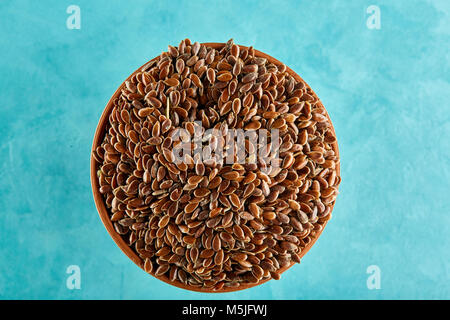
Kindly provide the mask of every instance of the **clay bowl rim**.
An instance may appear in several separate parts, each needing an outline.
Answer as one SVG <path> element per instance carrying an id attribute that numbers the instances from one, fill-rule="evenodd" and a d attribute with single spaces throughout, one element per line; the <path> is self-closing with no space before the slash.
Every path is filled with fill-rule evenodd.
<path id="1" fill-rule="evenodd" d="M 138 266 L 145 272 L 143 268 L 143 260 L 127 245 L 122 237 L 115 230 L 102 197 L 99 190 L 99 185 L 97 175 L 98 165 L 92 155 L 95 150 L 101 143 L 105 134 L 105 130 L 109 116 L 113 107 L 113 102 L 120 94 L 124 83 L 141 70 L 145 65 L 159 57 L 159 55 L 146 63 L 135 71 L 124 81 L 121 84 L 112 96 L 103 111 L 95 132 L 91 153 L 90 169 L 91 185 L 95 204 L 101 220 L 110 235 L 118 247 Z M 265 283 L 271 279 L 264 280 L 255 284 L 246 283 L 242 284 L 238 287 L 224 287 L 220 290 L 215 291 L 210 288 L 203 288 L 186 285 L 178 281 L 171 282 L 166 275 L 158 276 L 151 274 L 154 277 L 168 284 L 175 286 L 179 288 L 197 292 L 210 293 L 222 293 L 238 291 L 258 286 Z M 300 259 L 306 254 L 315 243 L 322 233 L 328 221 L 322 223 L 322 229 L 300 253 Z M 322 103 L 315 93 L 303 79 L 298 74 L 288 67 L 285 70 L 298 81 L 302 81 L 312 92 L 319 104 L 323 106 Z M 281 62 L 269 55 L 257 50 L 254 50 L 256 56 L 265 58 L 270 62 L 276 65 L 281 65 Z M 225 46 L 225 43 L 201 43 L 204 45 L 219 50 Z M 339 157 L 338 141 L 333 143 L 333 148 L 337 156 Z M 292 262 L 289 266 L 279 269 L 280 275 L 291 267 L 296 263 Z M 326 115 L 331 124 L 331 130 L 336 137 L 335 130 L 327 111 L 325 108 Z M 340 163 L 339 161 L 336 170 L 338 175 L 340 175 Z M 238 45 L 242 49 L 249 49 L 246 46 Z M 330 216 L 334 208 L 334 203 L 331 207 Z"/>

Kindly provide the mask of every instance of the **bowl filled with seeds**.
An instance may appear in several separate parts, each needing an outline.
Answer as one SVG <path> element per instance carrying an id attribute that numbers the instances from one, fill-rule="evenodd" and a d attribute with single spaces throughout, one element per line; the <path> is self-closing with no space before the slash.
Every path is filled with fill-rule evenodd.
<path id="1" fill-rule="evenodd" d="M 340 183 L 339 155 L 336 137 L 329 115 L 315 93 L 296 73 L 273 57 L 249 47 L 237 45 L 231 40 L 226 43 L 199 43 L 184 39 L 177 47 L 173 46 L 132 73 L 115 92 L 104 110 L 95 133 L 91 157 L 91 180 L 95 203 L 101 219 L 109 233 L 121 250 L 144 271 L 165 282 L 184 289 L 205 292 L 228 292 L 254 287 L 272 279 L 279 280 L 282 273 L 301 260 L 318 238 L 331 216 Z"/>

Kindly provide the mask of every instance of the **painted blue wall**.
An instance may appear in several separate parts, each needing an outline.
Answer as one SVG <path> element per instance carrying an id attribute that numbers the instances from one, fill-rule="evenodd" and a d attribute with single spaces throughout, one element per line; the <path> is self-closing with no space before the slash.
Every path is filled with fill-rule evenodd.
<path id="1" fill-rule="evenodd" d="M 201 1 L 119 1 L 0 1 L 0 298 L 7 299 L 278 299 L 450 299 L 449 227 L 450 147 L 450 77 L 449 67 L 450 23 L 450 2 L 445 0 L 307 1 Z M 147 275 L 123 254 L 108 235 L 99 218 L 92 199 L 89 176 L 89 153 L 96 124 L 110 96 L 131 71 L 186 37 L 198 42 L 224 42 L 233 37 L 238 44 L 252 45 L 289 65 L 309 83 L 324 103 L 335 125 L 341 153 L 342 182 L 333 217 L 319 241 L 299 265 L 286 272 L 281 279 L 243 292 L 209 295 L 185 291 L 168 285 Z M 69 290 L 66 286 L 66 267 L 77 264 L 81 270 L 81 290 Z M 66 9 L 71 3 L 81 7 L 81 30 L 68 30 Z M 368 30 L 366 8 L 374 3 L 381 9 L 381 30 Z M 381 271 L 381 290 L 368 290 L 366 283 L 369 265 L 377 265 Z"/>

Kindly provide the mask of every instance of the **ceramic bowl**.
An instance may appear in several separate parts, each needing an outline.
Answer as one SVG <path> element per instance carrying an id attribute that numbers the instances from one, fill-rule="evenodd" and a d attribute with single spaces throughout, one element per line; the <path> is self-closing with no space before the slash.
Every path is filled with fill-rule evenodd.
<path id="1" fill-rule="evenodd" d="M 103 198 L 99 190 L 99 184 L 97 176 L 98 165 L 91 154 L 91 182 L 93 194 L 97 210 L 105 227 L 115 242 L 124 253 L 137 265 L 142 269 L 144 262 L 127 244 L 121 236 L 115 230 L 111 220 Z M 147 61 L 145 64 L 130 75 L 115 92 L 107 104 L 102 114 L 95 132 L 92 149 L 93 152 L 103 141 L 105 134 L 105 129 L 107 125 L 109 116 L 113 107 L 113 101 L 121 94 L 121 89 L 130 78 L 135 74 L 140 71 L 142 67 L 148 63 Z M 178 281 L 172 282 L 166 275 L 160 276 L 154 276 L 160 280 L 177 287 L 193 291 L 204 292 L 229 292 L 242 290 L 263 284 L 271 279 L 261 281 L 255 284 L 242 284 L 238 287 L 224 287 L 221 290 L 215 291 L 210 288 L 202 288 L 186 285 Z M 276 65 L 281 65 L 281 62 L 270 56 L 260 51 L 254 50 L 256 56 L 265 58 L 270 62 Z M 322 232 L 323 228 L 322 229 L 301 252 L 300 255 L 301 259 L 314 244 Z M 226 44 L 222 43 L 204 43 L 204 45 L 220 50 Z M 297 80 L 306 83 L 301 77 L 287 66 L 287 72 Z M 294 265 L 295 263 L 279 270 L 278 272 L 282 273 Z M 338 146 L 336 141 L 333 146 L 335 152 L 339 156 Z M 338 175 L 340 174 L 339 162 L 336 170 Z M 248 48 L 244 46 L 240 46 L 241 50 Z M 322 226 L 325 227 L 327 221 L 325 221 Z M 331 130 L 334 134 L 334 129 L 332 126 Z M 331 121 L 327 113 L 328 118 L 331 124 Z"/>

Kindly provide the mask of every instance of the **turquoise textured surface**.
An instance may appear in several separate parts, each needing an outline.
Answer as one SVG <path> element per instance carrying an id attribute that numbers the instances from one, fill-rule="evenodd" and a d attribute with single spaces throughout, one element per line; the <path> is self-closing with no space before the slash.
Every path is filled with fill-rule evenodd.
<path id="1" fill-rule="evenodd" d="M 1 95 L 0 118 L 0 299 L 382 299 L 450 299 L 449 211 L 450 205 L 450 69 L 450 2 L 446 0 L 267 1 L 140 1 L 4 1 L 0 2 L 0 75 Z M 178 289 L 147 275 L 126 257 L 115 244 L 100 221 L 92 197 L 89 173 L 89 157 L 94 132 L 102 111 L 114 91 L 131 72 L 172 45 L 187 37 L 198 42 L 224 42 L 231 38 L 241 45 L 251 45 L 285 63 L 305 79 L 321 98 L 334 123 L 341 153 L 342 184 L 332 218 L 321 237 L 301 263 L 283 274 L 282 279 L 240 292 L 225 294 L 202 294 Z M 73 4 L 81 8 L 81 29 L 68 29 L 66 8 Z M 82 288 L 72 290 L 67 287 L 67 268 L 72 265 L 80 266 Z M 369 29 L 366 23 L 371 14 L 365 11 L 371 5 L 378 5 L 381 13 L 381 29 Z M 381 272 L 380 289 L 369 289 L 367 268 L 375 264 Z"/>

